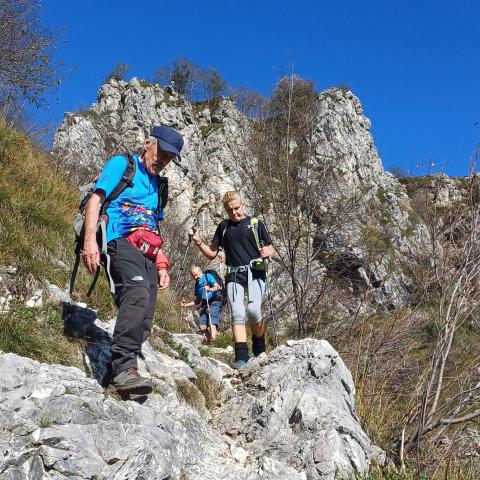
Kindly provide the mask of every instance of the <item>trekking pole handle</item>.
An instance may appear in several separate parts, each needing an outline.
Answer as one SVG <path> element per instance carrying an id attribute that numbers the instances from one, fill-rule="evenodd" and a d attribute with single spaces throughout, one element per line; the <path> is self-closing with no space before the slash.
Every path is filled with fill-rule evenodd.
<path id="1" fill-rule="evenodd" d="M 265 258 L 261 257 L 261 261 L 262 260 L 264 261 L 266 266 L 268 267 L 268 262 L 269 258 Z M 265 242 L 264 240 L 260 240 L 259 243 L 261 248 L 263 248 L 265 246 Z"/>
<path id="2" fill-rule="evenodd" d="M 188 243 L 191 243 L 192 241 L 192 240 L 194 233 L 189 233 L 188 236 Z M 193 230 L 196 226 L 198 222 L 197 223 L 197 219 L 194 219 L 194 221 L 191 228 Z"/>

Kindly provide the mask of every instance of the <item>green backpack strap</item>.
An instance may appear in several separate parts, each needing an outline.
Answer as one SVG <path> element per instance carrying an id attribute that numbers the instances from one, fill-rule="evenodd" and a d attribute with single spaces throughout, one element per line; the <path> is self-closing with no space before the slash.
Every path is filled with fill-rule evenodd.
<path id="1" fill-rule="evenodd" d="M 250 224 L 251 224 L 253 233 L 258 250 L 262 249 L 261 248 L 258 232 L 258 219 L 255 217 L 251 217 Z"/>

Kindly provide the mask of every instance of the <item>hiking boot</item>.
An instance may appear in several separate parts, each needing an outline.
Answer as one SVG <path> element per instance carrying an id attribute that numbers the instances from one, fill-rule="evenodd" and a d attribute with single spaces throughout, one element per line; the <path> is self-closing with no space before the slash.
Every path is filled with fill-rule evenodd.
<path id="1" fill-rule="evenodd" d="M 151 393 L 153 389 L 153 386 L 151 380 L 141 376 L 136 368 L 128 368 L 114 377 L 112 384 L 119 394 L 126 393 L 131 393 L 139 395 L 145 395 Z"/>
<path id="2" fill-rule="evenodd" d="M 243 367 L 247 365 L 247 360 L 243 360 L 241 359 L 232 363 L 231 366 L 233 369 L 238 370 Z"/>

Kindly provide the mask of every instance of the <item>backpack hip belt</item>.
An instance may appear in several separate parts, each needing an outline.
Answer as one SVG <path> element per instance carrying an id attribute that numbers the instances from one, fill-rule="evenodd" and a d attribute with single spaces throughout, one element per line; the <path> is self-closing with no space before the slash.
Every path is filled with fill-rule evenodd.
<path id="1" fill-rule="evenodd" d="M 260 258 L 256 258 L 251 260 L 248 265 L 236 266 L 226 266 L 226 270 L 227 274 L 233 273 L 234 277 L 233 281 L 235 284 L 237 283 L 236 278 L 237 273 L 247 272 L 247 297 L 249 302 L 252 301 L 250 296 L 253 289 L 253 284 L 254 280 L 253 277 L 252 270 L 263 271 L 265 270 L 265 260 Z M 235 299 L 236 289 L 235 285 L 233 295 L 233 300 Z M 262 269 L 261 264 L 263 267 Z"/>

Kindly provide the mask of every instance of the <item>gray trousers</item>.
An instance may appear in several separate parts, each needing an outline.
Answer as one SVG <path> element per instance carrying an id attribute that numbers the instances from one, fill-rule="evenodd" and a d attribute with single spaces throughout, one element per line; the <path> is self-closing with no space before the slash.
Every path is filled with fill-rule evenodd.
<path id="1" fill-rule="evenodd" d="M 252 282 L 252 290 L 249 292 L 250 302 L 247 297 L 247 303 L 246 308 L 244 303 L 246 290 L 240 283 L 230 282 L 227 285 L 227 296 L 231 311 L 233 324 L 237 324 L 244 325 L 247 317 L 250 323 L 253 324 L 259 323 L 262 319 L 261 306 L 263 296 L 265 292 L 265 282 L 261 279 L 254 279 Z"/>
<path id="2" fill-rule="evenodd" d="M 117 375 L 124 370 L 131 367 L 137 368 L 137 357 L 143 343 L 148 337 L 152 328 L 157 292 L 157 271 L 155 263 L 143 256 L 141 252 L 134 247 L 124 238 L 119 238 L 108 243 L 108 251 L 111 259 L 110 274 L 115 286 L 114 300 L 118 310 L 111 348 L 113 375 Z"/>

